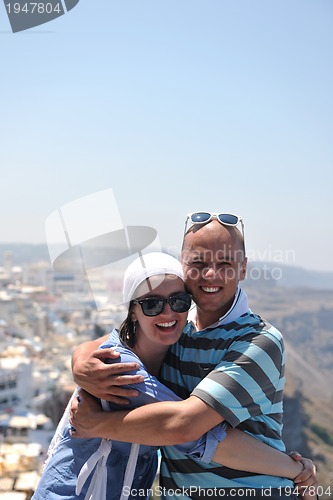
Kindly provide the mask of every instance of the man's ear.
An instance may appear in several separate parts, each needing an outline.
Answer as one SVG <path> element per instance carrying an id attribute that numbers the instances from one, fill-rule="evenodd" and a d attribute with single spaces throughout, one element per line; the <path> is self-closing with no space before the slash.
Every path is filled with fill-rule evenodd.
<path id="1" fill-rule="evenodd" d="M 248 260 L 247 257 L 245 257 L 241 265 L 240 276 L 239 281 L 243 281 L 245 279 L 246 275 L 247 264 Z"/>

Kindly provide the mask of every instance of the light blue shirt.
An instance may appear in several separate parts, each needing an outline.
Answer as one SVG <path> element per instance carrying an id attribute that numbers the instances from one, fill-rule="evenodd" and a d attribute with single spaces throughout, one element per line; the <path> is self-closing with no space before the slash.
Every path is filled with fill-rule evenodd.
<path id="1" fill-rule="evenodd" d="M 101 438 L 89 439 L 71 438 L 69 432 L 70 428 L 68 424 L 55 452 L 48 461 L 37 489 L 32 500 L 83 500 L 87 493 L 91 479 L 90 475 L 78 496 L 75 493 L 76 482 L 80 471 L 91 455 L 97 451 L 101 443 Z M 128 410 L 148 403 L 170 400 L 176 401 L 181 399 L 150 374 L 146 370 L 139 358 L 119 341 L 118 332 L 114 329 L 106 342 L 102 344 L 101 348 L 115 347 L 121 356 L 115 362 L 137 362 L 141 367 L 136 373 L 144 376 L 144 382 L 131 386 L 139 391 L 139 396 L 131 399 L 129 405 L 123 406 L 109 404 L 111 412 L 121 409 Z M 106 460 L 107 476 L 107 500 L 118 500 L 122 492 L 124 481 L 124 475 L 132 444 L 113 440 L 111 451 Z M 147 491 L 147 496 L 154 480 L 157 468 L 157 448 L 152 446 L 140 445 L 138 458 L 131 489 L 135 492 L 142 492 Z M 189 454 L 206 463 L 210 462 L 218 444 L 225 436 L 225 426 L 222 424 L 217 426 L 196 441 L 179 445 L 179 450 L 185 454 Z M 127 498 L 134 500 L 138 496 L 133 494 Z"/>

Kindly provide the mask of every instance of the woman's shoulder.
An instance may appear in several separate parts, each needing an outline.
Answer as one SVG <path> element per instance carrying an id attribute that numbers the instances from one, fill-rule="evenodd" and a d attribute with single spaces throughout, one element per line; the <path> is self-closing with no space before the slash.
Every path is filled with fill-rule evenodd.
<path id="1" fill-rule="evenodd" d="M 137 355 L 132 352 L 127 346 L 123 344 L 119 337 L 118 329 L 113 329 L 109 336 L 107 340 L 100 345 L 100 349 L 112 348 L 121 355 L 115 359 L 110 359 L 107 361 L 108 363 L 119 362 L 125 363 L 127 362 L 131 362 L 135 361 L 141 365 L 142 364 L 140 360 Z"/>
<path id="2" fill-rule="evenodd" d="M 106 341 L 101 344 L 100 347 L 100 348 L 104 348 L 115 347 L 118 345 L 122 345 L 119 336 L 118 330 L 115 328 L 114 328 L 109 335 Z"/>

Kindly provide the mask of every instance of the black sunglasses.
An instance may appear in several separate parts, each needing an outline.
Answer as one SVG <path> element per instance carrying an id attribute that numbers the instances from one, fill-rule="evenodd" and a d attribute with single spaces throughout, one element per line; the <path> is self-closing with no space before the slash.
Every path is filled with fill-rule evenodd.
<path id="1" fill-rule="evenodd" d="M 133 304 L 140 304 L 144 315 L 152 317 L 161 314 L 165 307 L 168 302 L 171 308 L 174 312 L 181 313 L 185 312 L 189 310 L 191 305 L 191 295 L 185 292 L 174 295 L 167 298 L 153 297 L 147 297 L 143 299 L 137 300 L 133 300 Z"/>

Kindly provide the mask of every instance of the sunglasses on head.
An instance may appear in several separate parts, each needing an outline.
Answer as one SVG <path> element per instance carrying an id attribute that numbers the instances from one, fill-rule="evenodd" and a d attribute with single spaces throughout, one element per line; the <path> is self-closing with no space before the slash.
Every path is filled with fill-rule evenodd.
<path id="1" fill-rule="evenodd" d="M 143 299 L 133 300 L 133 304 L 140 304 L 143 313 L 147 316 L 156 316 L 162 313 L 167 303 L 169 304 L 171 308 L 174 312 L 181 313 L 185 312 L 189 310 L 191 305 L 191 295 L 185 292 L 165 298 L 157 297 L 147 297 Z"/>
<path id="2" fill-rule="evenodd" d="M 244 234 L 244 226 L 242 217 L 240 216 L 228 213 L 215 213 L 200 211 L 202 212 L 195 212 L 187 215 L 185 223 L 185 229 L 184 234 L 186 234 L 189 229 L 194 225 L 199 224 L 205 224 L 209 222 L 213 219 L 217 219 L 222 225 L 231 226 L 236 226 L 240 223 Z M 189 222 L 189 228 L 187 226 Z"/>

